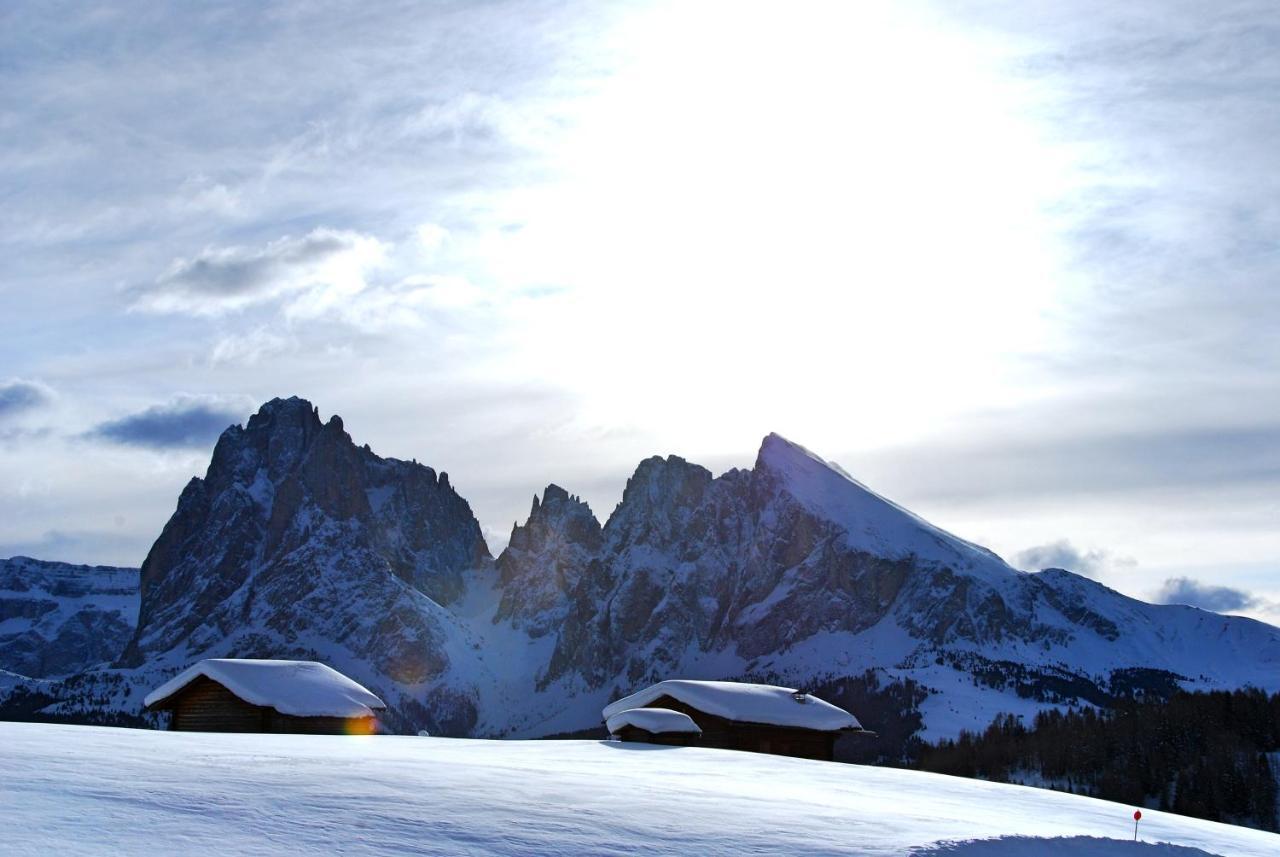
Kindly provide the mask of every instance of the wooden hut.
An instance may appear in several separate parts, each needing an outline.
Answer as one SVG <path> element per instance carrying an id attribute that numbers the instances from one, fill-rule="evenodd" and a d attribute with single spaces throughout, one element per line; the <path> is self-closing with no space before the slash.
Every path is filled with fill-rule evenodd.
<path id="1" fill-rule="evenodd" d="M 182 731 L 290 733 L 315 734 L 372 734 L 376 728 L 376 712 L 384 709 L 386 704 L 364 687 L 324 664 L 308 661 L 236 659 L 209 659 L 200 661 L 153 691 L 144 699 L 147 711 L 172 711 L 169 729 Z"/>
<path id="2" fill-rule="evenodd" d="M 622 711 L 608 718 L 606 724 L 611 736 L 625 742 L 638 742 L 680 746 L 697 745 L 701 730 L 688 715 L 668 709 L 658 708 L 639 708 Z"/>
<path id="3" fill-rule="evenodd" d="M 833 760 L 835 741 L 841 733 L 865 731 L 852 714 L 803 691 L 757 684 L 717 681 L 667 680 L 651 686 L 611 704 L 602 711 L 607 722 L 623 713 L 639 709 L 662 709 L 686 715 L 700 729 L 699 746 L 749 751 L 823 760 Z"/>

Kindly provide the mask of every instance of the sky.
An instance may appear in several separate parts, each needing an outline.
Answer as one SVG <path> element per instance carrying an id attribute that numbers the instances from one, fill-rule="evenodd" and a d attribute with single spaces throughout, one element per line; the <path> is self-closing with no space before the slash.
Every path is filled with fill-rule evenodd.
<path id="1" fill-rule="evenodd" d="M 641 458 L 674 453 L 716 471 L 751 465 L 762 436 L 774 430 L 838 463 L 877 491 L 1028 570 L 1063 565 L 1131 595 L 1280 620 L 1280 23 L 1280 12 L 1265 2 L 790 2 L 14 3 L 0 13 L 0 556 L 138 565 L 191 477 L 202 475 L 218 433 L 274 396 L 303 395 L 381 455 L 416 459 L 444 471 L 472 506 L 495 553 L 548 482 L 582 495 L 603 521 Z"/>

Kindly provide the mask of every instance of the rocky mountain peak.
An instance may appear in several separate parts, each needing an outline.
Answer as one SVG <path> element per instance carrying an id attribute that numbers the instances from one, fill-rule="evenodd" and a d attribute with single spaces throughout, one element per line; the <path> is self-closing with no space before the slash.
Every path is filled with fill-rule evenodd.
<path id="1" fill-rule="evenodd" d="M 763 439 L 755 463 L 755 472 L 760 473 L 769 473 L 781 480 L 786 487 L 797 489 L 800 495 L 806 497 L 810 494 L 827 494 L 834 495 L 860 492 L 872 495 L 883 502 L 887 502 L 856 480 L 837 464 L 826 460 L 799 444 L 789 440 L 776 433 L 770 433 Z"/>
<path id="2" fill-rule="evenodd" d="M 276 397 L 262 404 L 257 412 L 251 416 L 246 427 L 252 429 L 268 426 L 309 425 L 319 428 L 321 422 L 317 407 L 308 400 L 297 396 L 285 398 Z"/>
<path id="3" fill-rule="evenodd" d="M 571 599 L 571 593 L 602 547 L 602 527 L 587 504 L 558 485 L 549 484 L 540 498 L 535 495 L 529 517 L 524 525 L 514 525 L 508 546 L 497 561 L 502 597 L 495 619 L 508 620 L 534 637 L 548 632 L 563 615 Z"/>
<path id="4" fill-rule="evenodd" d="M 570 496 L 567 491 L 556 484 L 552 483 L 545 488 L 543 494 L 543 503 L 553 503 L 557 504 L 567 502 Z"/>
<path id="5" fill-rule="evenodd" d="M 143 565 L 140 622 L 122 660 L 133 667 L 201 656 L 312 657 L 321 645 L 335 663 L 350 661 L 406 684 L 420 684 L 445 671 L 449 660 L 439 645 L 449 620 L 442 607 L 459 599 L 472 579 L 489 576 L 490 556 L 471 508 L 443 475 L 419 463 L 380 458 L 367 447 L 356 447 L 337 414 L 324 423 L 312 403 L 297 397 L 266 402 L 243 427 L 231 426 L 220 437 L 205 479 L 193 479 Z"/>
<path id="6" fill-rule="evenodd" d="M 846 532 L 847 545 L 880 556 L 898 558 L 910 557 L 977 574 L 990 584 L 999 585 L 1014 572 L 994 553 L 948 532 L 874 491 L 851 476 L 843 468 L 776 434 L 770 434 L 764 440 L 757 458 L 756 475 L 763 479 L 770 492 L 783 491 L 816 517 L 830 522 Z"/>
<path id="7" fill-rule="evenodd" d="M 693 464 L 678 456 L 671 455 L 666 457 L 654 456 L 642 461 L 626 483 L 621 501 L 607 521 L 606 530 L 614 534 L 626 533 L 638 528 L 647 531 L 654 527 L 665 528 L 699 504 L 713 481 L 712 473 L 702 466 Z"/>
<path id="8" fill-rule="evenodd" d="M 787 461 L 791 460 L 812 459 L 826 465 L 827 463 L 803 446 L 775 432 L 771 432 L 763 438 L 757 456 L 756 465 L 784 466 Z"/>
<path id="9" fill-rule="evenodd" d="M 562 531 L 567 541 L 598 547 L 601 526 L 588 505 L 577 496 L 554 484 L 549 484 L 543 492 L 541 499 L 535 495 L 529 517 L 524 525 L 514 524 L 510 544 L 519 550 L 544 543 L 551 531 Z"/>

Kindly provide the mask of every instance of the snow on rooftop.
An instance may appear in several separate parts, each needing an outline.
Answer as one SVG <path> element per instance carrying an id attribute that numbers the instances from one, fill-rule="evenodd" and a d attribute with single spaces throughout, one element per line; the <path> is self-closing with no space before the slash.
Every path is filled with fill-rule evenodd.
<path id="1" fill-rule="evenodd" d="M 854 716 L 840 708 L 809 694 L 803 694 L 803 702 L 796 700 L 796 690 L 765 685 L 738 682 L 678 680 L 660 682 L 606 706 L 602 713 L 606 721 L 616 715 L 631 709 L 642 708 L 663 697 L 668 696 L 705 713 L 736 721 L 827 731 L 862 728 Z"/>
<path id="2" fill-rule="evenodd" d="M 701 729 L 688 715 L 668 709 L 658 708 L 637 708 L 623 711 L 608 717 L 606 724 L 609 732 L 614 735 L 625 726 L 632 726 L 654 734 L 671 733 L 701 733 Z"/>
<path id="3" fill-rule="evenodd" d="M 324 664 L 307 661 L 242 659 L 206 659 L 197 663 L 147 695 L 144 702 L 147 708 L 165 701 L 201 675 L 221 684 L 238 697 L 253 705 L 271 707 L 282 714 L 298 716 L 365 717 L 385 707 L 384 703 L 366 688 Z"/>

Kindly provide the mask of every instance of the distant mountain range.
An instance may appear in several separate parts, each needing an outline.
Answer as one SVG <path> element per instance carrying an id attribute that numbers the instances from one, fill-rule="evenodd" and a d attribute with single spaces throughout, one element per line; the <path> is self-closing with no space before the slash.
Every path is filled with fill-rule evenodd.
<path id="1" fill-rule="evenodd" d="M 75 565 L 17 557 L 0 561 L 0 669 L 37 678 L 77 673 L 116 660 L 136 629 L 139 603 L 139 573 L 137 569 Z"/>
<path id="2" fill-rule="evenodd" d="M 1066 570 L 1021 573 L 988 550 L 943 531 L 868 489 L 839 468 L 776 434 L 765 438 L 753 468 L 720 475 L 674 456 L 645 459 L 628 481 L 621 502 L 603 526 L 584 502 L 554 484 L 546 488 L 497 560 L 492 558 L 471 509 L 443 474 L 415 462 L 385 459 L 351 440 L 337 415 L 323 423 L 311 403 L 295 398 L 269 401 L 246 423 L 223 432 L 204 478 L 191 480 L 139 572 L 14 559 L 0 562 L 0 679 L 0 717 L 139 723 L 142 695 L 200 657 L 244 656 L 318 658 L 364 683 L 387 701 L 391 728 L 450 735 L 539 736 L 598 728 L 602 704 L 663 678 L 751 678 L 819 689 L 838 699 L 853 686 L 917 685 L 911 705 L 929 739 L 984 725 L 998 712 L 1028 713 L 1050 705 L 1106 704 L 1118 694 L 1246 686 L 1280 691 L 1280 629 L 1254 620 L 1138 601 Z"/>

